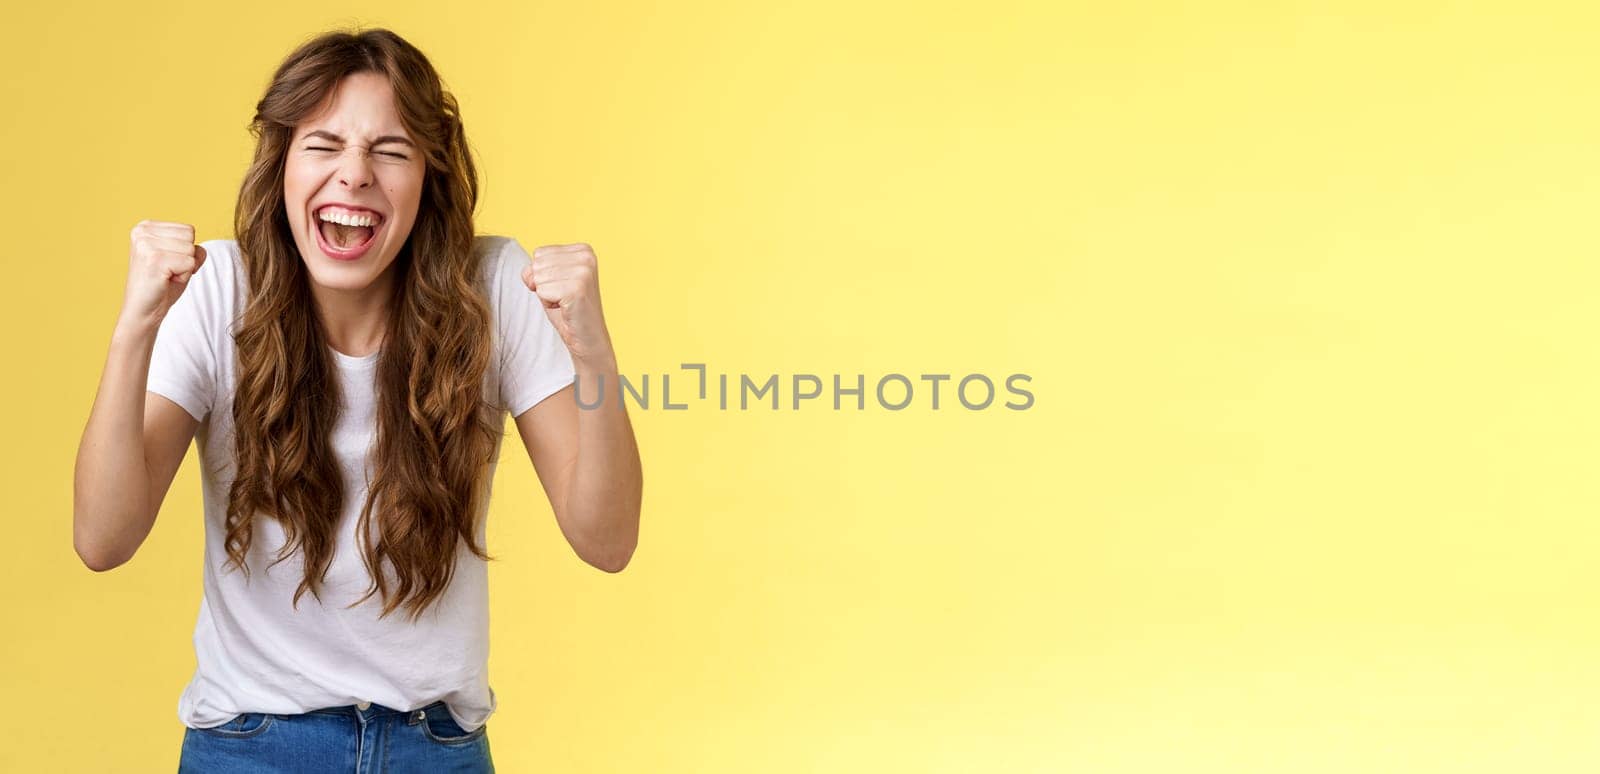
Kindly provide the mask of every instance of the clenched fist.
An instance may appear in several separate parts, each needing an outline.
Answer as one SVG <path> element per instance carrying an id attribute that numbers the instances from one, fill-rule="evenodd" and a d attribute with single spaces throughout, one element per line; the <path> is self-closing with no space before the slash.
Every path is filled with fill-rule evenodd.
<path id="1" fill-rule="evenodd" d="M 598 283 L 597 260 L 591 247 L 584 243 L 539 246 L 532 252 L 531 261 L 522 271 L 522 280 L 541 300 L 546 314 L 567 346 L 576 365 L 588 364 L 600 366 L 614 362 L 614 353 L 603 318 Z"/>
<path id="2" fill-rule="evenodd" d="M 192 225 L 172 222 L 141 220 L 130 232 L 130 257 L 122 316 L 124 320 L 147 324 L 158 324 L 185 289 L 190 277 L 206 260 L 206 250 L 195 243 L 195 231 Z"/>

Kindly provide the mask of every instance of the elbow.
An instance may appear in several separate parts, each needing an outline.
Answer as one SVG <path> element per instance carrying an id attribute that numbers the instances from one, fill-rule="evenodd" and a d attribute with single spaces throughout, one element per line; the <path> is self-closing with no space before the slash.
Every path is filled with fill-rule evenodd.
<path id="1" fill-rule="evenodd" d="M 611 574 L 619 573 L 628 566 L 637 547 L 639 536 L 639 513 L 636 507 L 627 520 L 627 527 L 617 530 L 623 534 L 610 533 L 604 537 L 597 535 L 585 541 L 572 543 L 582 559 L 591 566 Z"/>
<path id="2" fill-rule="evenodd" d="M 82 526 L 85 522 L 85 518 L 80 515 L 75 518 L 75 528 L 73 538 L 74 551 L 85 566 L 95 572 L 104 572 L 125 564 L 132 555 L 122 550 L 103 539 L 98 539 L 86 533 Z"/>
<path id="3" fill-rule="evenodd" d="M 588 560 L 591 565 L 603 571 L 613 574 L 620 573 L 630 563 L 633 552 L 631 547 L 625 551 L 615 552 L 599 557 L 592 558 Z"/>
<path id="4" fill-rule="evenodd" d="M 75 539 L 74 548 L 78 556 L 85 566 L 95 572 L 104 572 L 120 566 L 127 562 L 127 557 L 119 555 L 100 546 L 96 546 L 80 539 Z"/>
<path id="5" fill-rule="evenodd" d="M 630 562 L 637 544 L 636 536 L 625 543 L 609 546 L 604 550 L 594 551 L 584 559 L 589 564 L 605 572 L 613 574 L 620 573 Z"/>
<path id="6" fill-rule="evenodd" d="M 105 522 L 96 511 L 92 499 L 86 496 L 83 477 L 75 471 L 73 506 L 72 539 L 74 551 L 84 566 L 97 573 L 113 569 L 126 561 L 126 557 L 118 556 L 110 541 L 95 533 L 104 531 L 96 527 Z"/>
<path id="7" fill-rule="evenodd" d="M 579 551 L 585 562 L 603 571 L 613 574 L 619 573 L 628 566 L 638 545 L 641 499 L 636 488 L 630 503 L 623 511 L 603 520 L 610 528 L 591 536 Z M 580 543 L 573 543 L 577 548 Z"/>
<path id="8" fill-rule="evenodd" d="M 98 561 L 87 559 L 84 560 L 85 565 L 91 570 L 98 573 L 103 573 L 119 566 L 123 563 L 112 561 Z"/>

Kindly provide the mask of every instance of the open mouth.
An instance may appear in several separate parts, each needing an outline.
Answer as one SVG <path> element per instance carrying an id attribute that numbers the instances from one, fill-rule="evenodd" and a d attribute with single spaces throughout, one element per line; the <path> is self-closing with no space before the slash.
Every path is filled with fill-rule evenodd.
<path id="1" fill-rule="evenodd" d="M 324 250 L 334 257 L 349 259 L 360 257 L 372 243 L 384 220 L 381 214 L 368 211 L 354 211 L 335 206 L 327 206 L 315 212 L 319 239 Z"/>

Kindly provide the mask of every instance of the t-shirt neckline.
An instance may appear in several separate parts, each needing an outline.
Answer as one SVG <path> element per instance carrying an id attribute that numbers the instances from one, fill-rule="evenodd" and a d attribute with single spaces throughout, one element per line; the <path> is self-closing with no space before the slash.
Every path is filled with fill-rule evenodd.
<path id="1" fill-rule="evenodd" d="M 345 354 L 330 346 L 329 350 L 341 367 L 359 369 L 375 365 L 381 353 L 381 348 L 365 356 L 358 357 Z"/>

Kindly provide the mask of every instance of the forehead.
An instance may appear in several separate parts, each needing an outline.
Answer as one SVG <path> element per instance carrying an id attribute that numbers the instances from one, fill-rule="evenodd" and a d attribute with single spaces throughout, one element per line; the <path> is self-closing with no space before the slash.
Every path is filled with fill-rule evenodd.
<path id="1" fill-rule="evenodd" d="M 395 105 L 392 87 L 384 76 L 374 73 L 358 73 L 344 77 L 330 93 L 321 105 L 297 124 L 296 135 L 300 136 L 319 129 L 327 130 L 344 137 L 357 139 L 388 135 L 399 135 L 409 137 Z"/>

